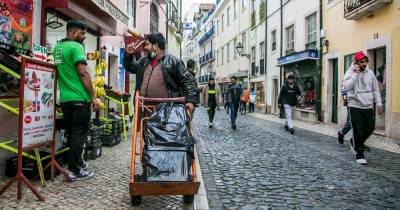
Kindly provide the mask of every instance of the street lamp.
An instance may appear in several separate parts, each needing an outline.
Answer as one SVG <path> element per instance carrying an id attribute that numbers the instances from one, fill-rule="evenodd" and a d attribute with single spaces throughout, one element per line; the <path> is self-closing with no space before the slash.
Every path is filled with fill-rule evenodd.
<path id="1" fill-rule="evenodd" d="M 243 53 L 243 48 L 244 48 L 243 44 L 239 42 L 238 44 L 237 42 L 236 49 L 238 54 L 243 57 L 244 56 L 249 59 L 250 59 L 250 54 Z"/>

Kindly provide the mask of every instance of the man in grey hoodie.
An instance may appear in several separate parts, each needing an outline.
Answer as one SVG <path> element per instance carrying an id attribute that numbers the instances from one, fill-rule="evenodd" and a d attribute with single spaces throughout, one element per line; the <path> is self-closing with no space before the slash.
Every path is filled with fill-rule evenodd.
<path id="1" fill-rule="evenodd" d="M 375 102 L 378 113 L 382 113 L 382 104 L 377 80 L 372 70 L 367 67 L 368 61 L 368 57 L 362 52 L 360 52 L 355 55 L 355 60 L 348 71 L 346 72 L 343 83 L 343 87 L 348 95 L 348 104 L 353 132 L 353 138 L 350 139 L 350 144 L 356 156 L 356 162 L 360 164 L 366 164 L 364 153 L 365 147 L 364 143 L 373 132 L 375 126 L 374 117 L 374 104 Z"/>

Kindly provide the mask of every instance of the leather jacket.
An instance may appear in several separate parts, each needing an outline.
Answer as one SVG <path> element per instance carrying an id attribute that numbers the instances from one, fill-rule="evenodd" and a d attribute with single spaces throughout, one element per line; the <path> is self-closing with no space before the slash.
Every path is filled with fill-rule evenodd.
<path id="1" fill-rule="evenodd" d="M 182 61 L 174 56 L 166 53 L 160 61 L 162 70 L 163 70 L 164 80 L 169 92 L 171 97 L 180 97 L 184 96 L 186 103 L 190 102 L 196 105 L 197 99 L 197 91 L 191 76 L 189 72 L 186 69 Z M 136 60 L 133 55 L 129 55 L 125 53 L 123 60 L 124 69 L 133 74 L 136 74 L 136 85 L 135 90 L 140 90 L 142 84 L 144 71 L 151 62 L 151 58 L 146 56 Z"/>

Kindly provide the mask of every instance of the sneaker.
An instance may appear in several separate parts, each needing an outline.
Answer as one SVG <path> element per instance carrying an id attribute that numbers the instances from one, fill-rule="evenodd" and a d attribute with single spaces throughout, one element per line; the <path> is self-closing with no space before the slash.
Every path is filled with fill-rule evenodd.
<path id="1" fill-rule="evenodd" d="M 236 130 L 236 124 L 233 124 L 232 127 L 233 130 Z"/>
<path id="2" fill-rule="evenodd" d="M 209 123 L 209 128 L 213 128 L 213 123 Z"/>
<path id="3" fill-rule="evenodd" d="M 70 179 L 73 181 L 83 180 L 91 178 L 94 176 L 94 173 L 92 172 L 82 170 L 78 173 L 70 172 L 69 175 Z"/>
<path id="4" fill-rule="evenodd" d="M 338 142 L 341 144 L 345 143 L 344 142 L 344 136 L 341 132 L 340 130 L 338 133 Z"/>
<path id="5" fill-rule="evenodd" d="M 366 159 L 365 158 L 363 153 L 358 153 L 356 156 L 356 162 L 359 164 L 366 165 L 367 163 Z"/>
<path id="6" fill-rule="evenodd" d="M 295 130 L 296 129 L 292 128 L 289 130 L 292 135 L 294 135 Z"/>
<path id="7" fill-rule="evenodd" d="M 349 142 L 351 149 L 351 150 L 355 155 L 356 153 L 356 152 L 354 148 L 354 139 L 352 138 L 350 138 Z"/>

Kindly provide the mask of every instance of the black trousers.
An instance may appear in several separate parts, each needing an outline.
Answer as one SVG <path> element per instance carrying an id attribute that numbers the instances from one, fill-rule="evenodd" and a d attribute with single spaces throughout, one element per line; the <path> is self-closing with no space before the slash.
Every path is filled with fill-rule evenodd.
<path id="1" fill-rule="evenodd" d="M 61 102 L 61 107 L 63 114 L 68 143 L 69 149 L 68 170 L 75 173 L 79 173 L 84 163 L 82 158 L 84 146 L 85 141 L 86 143 L 88 133 L 91 116 L 91 103 L 85 102 Z"/>
<path id="2" fill-rule="evenodd" d="M 207 110 L 209 118 L 209 122 L 212 123 L 215 115 L 216 104 L 213 104 L 208 106 L 208 110 Z"/>
<path id="3" fill-rule="evenodd" d="M 354 144 L 355 142 L 354 149 L 355 149 L 357 153 L 362 153 L 364 150 L 364 144 L 365 142 L 373 132 L 375 127 L 374 113 L 374 109 L 364 109 L 349 107 L 350 112 L 351 122 L 353 130 Z"/>

